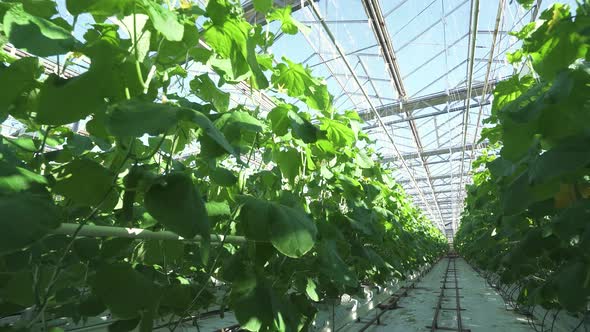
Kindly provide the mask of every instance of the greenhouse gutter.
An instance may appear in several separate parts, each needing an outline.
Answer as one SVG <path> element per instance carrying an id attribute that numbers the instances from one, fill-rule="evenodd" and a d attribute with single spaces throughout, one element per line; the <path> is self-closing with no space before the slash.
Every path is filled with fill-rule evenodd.
<path id="1" fill-rule="evenodd" d="M 86 225 L 67 223 L 62 223 L 59 227 L 50 231 L 49 234 L 94 237 L 108 237 L 127 238 L 145 240 L 163 240 L 184 241 L 188 242 L 199 243 L 203 240 L 201 236 L 197 236 L 193 238 L 184 238 L 170 231 L 157 231 L 157 232 L 139 228 L 131 228 L 108 226 Z M 220 235 L 211 235 L 211 244 L 219 244 L 226 243 L 241 244 L 248 241 L 244 236 Z"/>

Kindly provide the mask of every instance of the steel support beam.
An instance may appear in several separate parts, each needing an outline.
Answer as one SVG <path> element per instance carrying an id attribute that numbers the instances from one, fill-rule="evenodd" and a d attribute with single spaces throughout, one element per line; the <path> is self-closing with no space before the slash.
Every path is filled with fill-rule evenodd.
<path id="1" fill-rule="evenodd" d="M 378 41 L 382 55 L 391 78 L 400 99 L 405 99 L 407 95 L 399 68 L 393 45 L 391 40 L 392 40 L 387 28 L 381 7 L 378 0 L 362 0 L 363 5 L 377 41 Z"/>
<path id="2" fill-rule="evenodd" d="M 459 173 L 457 174 L 451 174 L 436 176 L 429 177 L 415 178 L 416 181 L 426 181 L 430 179 L 434 181 L 434 180 L 438 180 L 452 178 L 461 176 L 461 174 Z M 407 180 L 402 180 L 396 182 L 400 184 L 407 183 Z M 469 175 L 468 173 L 464 173 L 463 175 Z"/>
<path id="3" fill-rule="evenodd" d="M 461 87 L 424 96 L 410 99 L 402 103 L 398 102 L 389 104 L 376 108 L 382 118 L 383 117 L 393 115 L 439 105 L 445 104 L 448 102 L 467 99 L 468 93 L 468 87 Z M 472 84 L 471 95 L 472 97 L 483 96 L 485 83 Z M 370 111 L 364 111 L 359 113 L 359 116 L 366 121 L 372 119 Z M 488 83 L 487 90 L 491 91 L 496 84 L 503 79 L 491 80 Z"/>
<path id="4" fill-rule="evenodd" d="M 445 107 L 445 109 L 438 111 L 419 115 L 415 115 L 401 119 L 390 121 L 386 121 L 384 125 L 390 125 L 397 124 L 414 120 L 422 119 L 431 117 L 435 117 L 439 115 L 447 114 L 451 113 L 465 111 L 467 106 L 462 106 L 458 107 L 451 108 Z M 482 103 L 475 103 L 470 105 L 470 108 L 474 108 L 482 106 L 490 105 L 492 103 L 486 100 Z M 363 130 L 369 130 L 379 127 L 373 124 L 372 124 L 367 126 L 363 126 Z"/>
<path id="5" fill-rule="evenodd" d="M 474 145 L 470 144 L 463 146 L 457 146 L 426 151 L 420 154 L 416 153 L 405 154 L 401 156 L 404 160 L 411 159 L 419 158 L 420 156 L 424 157 L 441 155 L 450 154 L 463 151 L 463 148 L 470 151 L 476 149 L 482 149 L 487 147 L 489 143 L 485 142 L 483 143 Z M 385 162 L 394 162 L 398 160 L 398 157 L 387 157 L 382 160 Z"/>

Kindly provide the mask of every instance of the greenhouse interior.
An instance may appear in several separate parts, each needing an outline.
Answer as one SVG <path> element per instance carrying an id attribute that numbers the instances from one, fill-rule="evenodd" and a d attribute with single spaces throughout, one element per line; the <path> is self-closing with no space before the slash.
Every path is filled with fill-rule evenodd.
<path id="1" fill-rule="evenodd" d="M 590 0 L 0 0 L 0 332 L 19 331 L 290 331 L 460 331 L 536 331 L 549 332 L 590 331 Z"/>

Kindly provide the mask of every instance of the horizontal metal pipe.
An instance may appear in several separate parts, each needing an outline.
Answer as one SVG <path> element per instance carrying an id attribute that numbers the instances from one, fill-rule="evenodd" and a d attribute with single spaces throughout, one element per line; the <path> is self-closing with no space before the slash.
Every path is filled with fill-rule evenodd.
<path id="1" fill-rule="evenodd" d="M 202 236 L 197 236 L 190 239 L 186 239 L 170 231 L 158 231 L 156 232 L 145 229 L 108 226 L 86 225 L 82 226 L 76 235 L 76 231 L 80 226 L 80 224 L 67 223 L 63 223 L 57 228 L 50 231 L 51 234 L 72 235 L 92 237 L 109 237 L 128 238 L 146 240 L 168 240 L 192 242 L 198 243 L 202 241 Z M 231 243 L 238 244 L 247 242 L 246 238 L 242 236 L 235 236 L 211 235 L 211 243 Z"/>

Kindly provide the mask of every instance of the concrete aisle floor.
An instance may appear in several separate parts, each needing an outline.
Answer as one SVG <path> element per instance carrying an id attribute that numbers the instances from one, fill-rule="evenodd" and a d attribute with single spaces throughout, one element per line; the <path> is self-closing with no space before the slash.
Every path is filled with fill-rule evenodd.
<path id="1" fill-rule="evenodd" d="M 469 329 L 473 332 L 486 332 L 490 331 L 513 332 L 535 331 L 528 325 L 526 317 L 507 310 L 503 300 L 462 258 L 457 258 L 455 263 L 457 271 L 461 306 L 466 310 L 461 311 L 461 315 L 464 329 Z M 381 325 L 371 327 L 366 331 L 390 331 L 394 332 L 431 331 L 426 327 L 431 325 L 443 278 L 448 262 L 448 258 L 444 258 L 417 284 L 415 289 L 410 290 L 407 297 L 402 298 L 398 304 L 400 308 L 386 312 L 381 318 Z M 441 311 L 438 326 L 456 328 L 456 311 Z M 442 307 L 447 308 L 455 308 L 455 298 L 449 297 L 444 299 Z M 357 331 L 363 326 L 362 322 L 348 327 L 345 331 Z M 454 285 L 454 279 L 450 273 L 447 285 L 449 287 Z M 454 294 L 454 290 L 446 290 L 445 294 Z M 367 321 L 366 317 L 363 321 Z"/>

